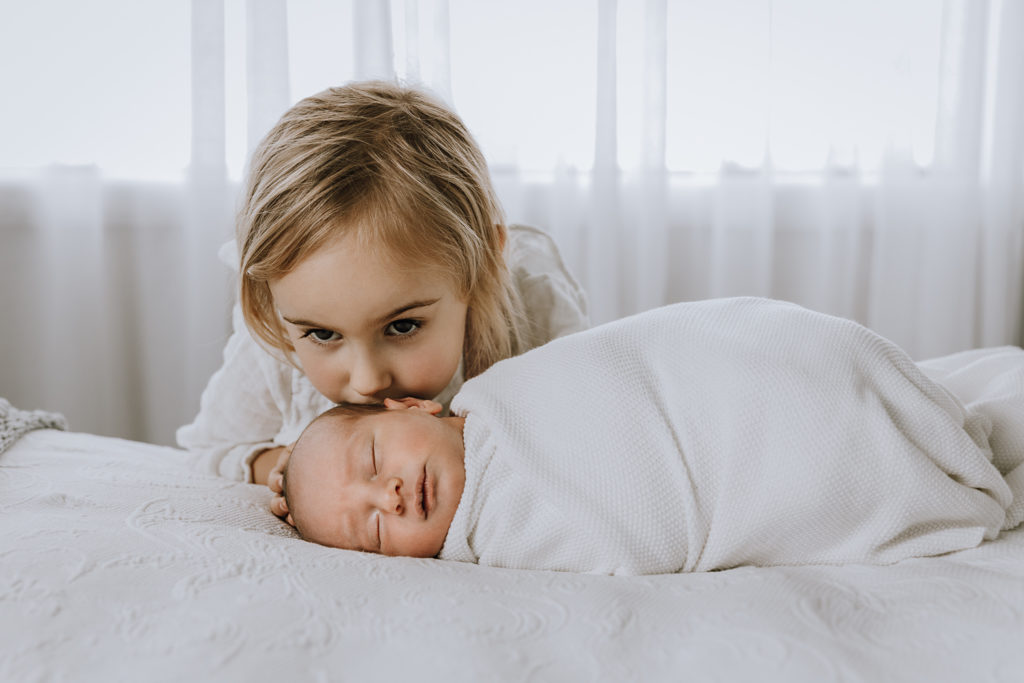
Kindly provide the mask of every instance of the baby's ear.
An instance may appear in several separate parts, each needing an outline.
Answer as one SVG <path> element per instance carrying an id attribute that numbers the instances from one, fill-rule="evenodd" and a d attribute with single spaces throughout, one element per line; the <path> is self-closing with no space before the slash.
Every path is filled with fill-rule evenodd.
<path id="1" fill-rule="evenodd" d="M 442 410 L 441 404 L 431 400 L 407 397 L 398 400 L 387 398 L 384 401 L 385 408 L 389 410 L 399 410 L 408 409 L 419 410 L 432 415 L 438 415 Z"/>

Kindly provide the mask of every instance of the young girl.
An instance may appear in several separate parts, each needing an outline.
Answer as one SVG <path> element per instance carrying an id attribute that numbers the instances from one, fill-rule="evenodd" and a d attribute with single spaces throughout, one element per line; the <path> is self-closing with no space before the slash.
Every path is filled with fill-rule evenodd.
<path id="1" fill-rule="evenodd" d="M 178 444 L 198 454 L 208 471 L 239 480 L 264 483 L 280 493 L 280 473 L 289 446 L 314 417 L 336 403 L 372 403 L 409 396 L 435 400 L 445 407 L 463 382 L 496 362 L 587 326 L 585 295 L 562 263 L 554 243 L 542 232 L 522 226 L 506 226 L 481 152 L 459 117 L 427 93 L 388 82 L 362 82 L 327 90 L 295 104 L 266 136 L 253 155 L 235 243 L 225 244 L 220 257 L 240 271 L 240 297 L 234 312 L 234 331 L 225 348 L 223 365 L 210 379 L 194 422 L 177 430 Z M 279 516 L 287 513 L 279 496 L 271 506 Z"/>

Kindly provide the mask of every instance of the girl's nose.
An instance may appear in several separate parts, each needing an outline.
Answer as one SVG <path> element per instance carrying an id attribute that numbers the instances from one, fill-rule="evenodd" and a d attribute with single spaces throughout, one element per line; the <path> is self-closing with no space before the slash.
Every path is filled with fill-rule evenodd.
<path id="1" fill-rule="evenodd" d="M 392 477 L 385 482 L 383 487 L 379 491 L 378 507 L 383 512 L 400 515 L 404 512 L 404 506 L 402 498 L 402 480 L 397 477 Z"/>
<path id="2" fill-rule="evenodd" d="M 357 359 L 350 374 L 349 382 L 352 390 L 363 397 L 375 398 L 390 386 L 391 380 L 386 368 L 376 359 L 372 357 L 365 356 Z"/>

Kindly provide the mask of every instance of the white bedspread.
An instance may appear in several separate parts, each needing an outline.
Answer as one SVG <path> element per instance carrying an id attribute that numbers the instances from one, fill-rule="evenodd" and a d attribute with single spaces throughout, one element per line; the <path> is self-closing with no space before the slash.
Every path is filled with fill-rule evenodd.
<path id="1" fill-rule="evenodd" d="M 743 565 L 885 563 L 968 548 L 998 535 L 1014 496 L 992 461 L 989 439 L 993 421 L 980 411 L 968 412 L 950 393 L 928 378 L 902 350 L 858 324 L 778 301 L 744 298 L 715 300 L 669 306 L 563 338 L 499 364 L 466 383 L 451 405 L 454 413 L 468 413 L 465 430 L 467 483 L 441 557 L 502 567 L 618 574 L 647 574 L 725 569 Z M 1024 422 L 1024 392 L 1016 405 Z"/>
<path id="2" fill-rule="evenodd" d="M 453 562 L 382 557 L 321 547 L 300 541 L 267 511 L 267 489 L 194 473 L 181 451 L 83 434 L 39 430 L 27 435 L 0 457 L 0 681 L 419 681 L 676 681 L 680 680 L 837 681 L 1020 681 L 1024 661 L 1024 530 L 1009 532 L 971 551 L 885 566 L 744 568 L 705 574 L 617 577 L 497 569 Z"/>

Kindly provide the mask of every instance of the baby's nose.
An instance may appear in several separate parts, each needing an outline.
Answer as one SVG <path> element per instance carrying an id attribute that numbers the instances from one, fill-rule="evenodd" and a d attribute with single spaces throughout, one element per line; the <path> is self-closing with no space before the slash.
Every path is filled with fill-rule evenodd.
<path id="1" fill-rule="evenodd" d="M 393 477 L 386 481 L 383 493 L 383 498 L 381 504 L 381 509 L 386 512 L 394 514 L 401 515 L 404 511 L 404 506 L 402 498 L 402 480 L 397 477 Z"/>

